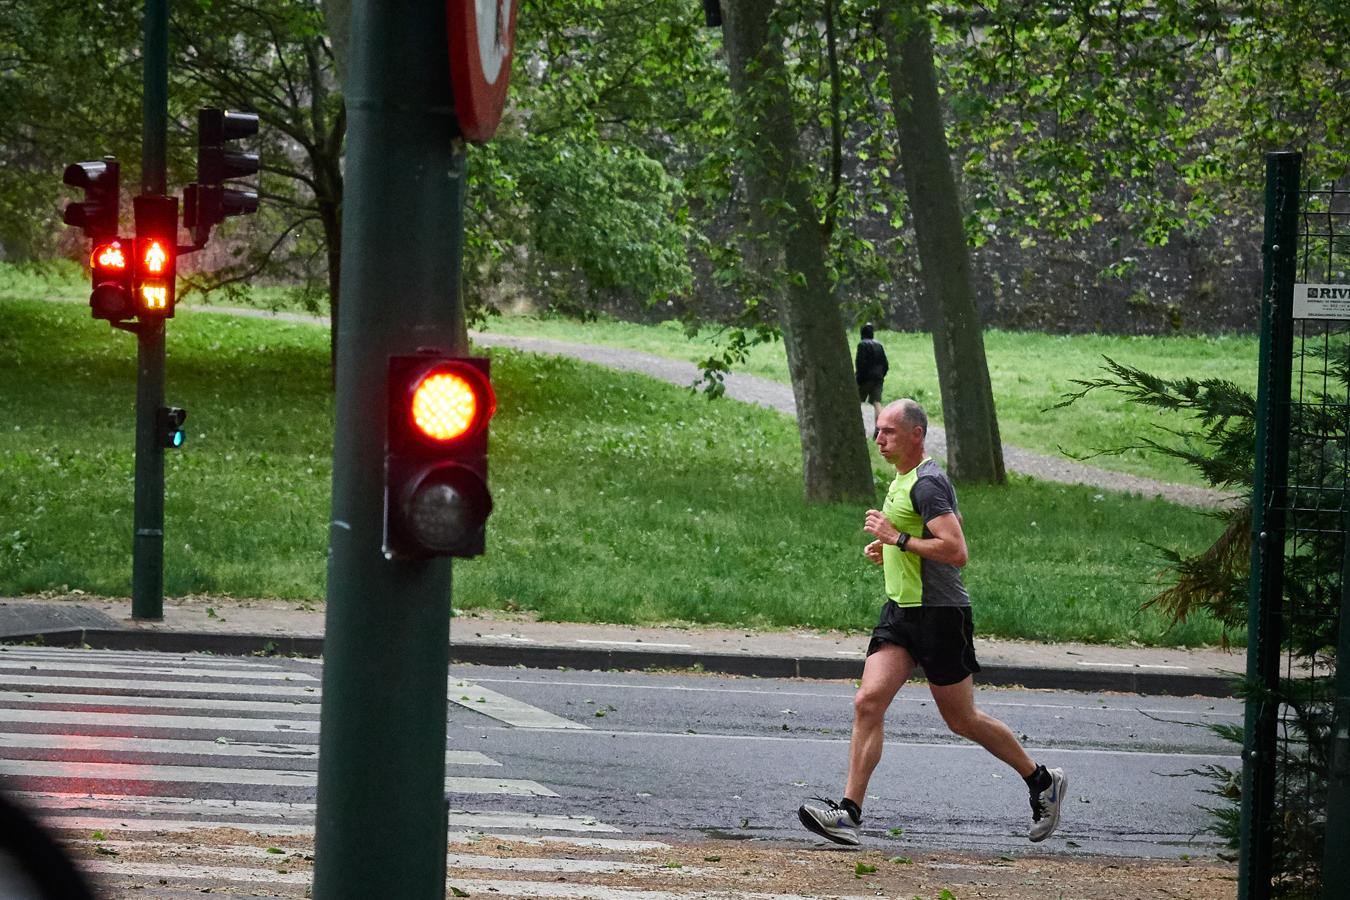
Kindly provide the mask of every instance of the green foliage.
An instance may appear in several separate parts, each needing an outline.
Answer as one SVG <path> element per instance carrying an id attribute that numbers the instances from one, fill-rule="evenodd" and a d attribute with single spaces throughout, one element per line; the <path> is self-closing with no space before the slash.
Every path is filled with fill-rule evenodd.
<path id="1" fill-rule="evenodd" d="M 686 253 L 685 215 L 678 205 L 679 187 L 659 163 L 634 149 L 556 136 L 499 139 L 474 157 L 474 186 L 487 189 L 473 195 L 479 213 L 489 220 L 486 228 L 474 229 L 468 264 L 493 272 L 489 282 L 500 282 L 515 262 L 515 277 L 529 281 L 540 304 L 586 315 L 602 304 L 605 297 L 626 292 L 649 304 L 689 289 L 691 276 Z M 477 279 L 470 286 L 480 304 L 490 303 Z M 522 265 L 515 247 L 529 246 L 530 252 Z"/>
<path id="2" fill-rule="evenodd" d="M 1266 640 L 1279 640 L 1289 672 L 1273 689 L 1251 679 L 1239 691 L 1250 702 L 1281 711 L 1279 751 L 1269 764 L 1275 768 L 1273 848 L 1274 897 L 1318 897 L 1336 702 L 1334 679 L 1343 595 L 1349 522 L 1340 508 L 1346 485 L 1348 437 L 1344 398 L 1350 387 L 1350 338 L 1330 324 L 1322 335 L 1309 323 L 1294 353 L 1292 371 L 1297 372 L 1288 435 L 1290 470 L 1268 474 L 1288 491 L 1281 514 L 1290 517 L 1272 564 L 1282 567 L 1282 598 L 1265 598 L 1282 612 L 1265 620 L 1279 632 L 1263 635 Z M 1185 450 L 1150 443 L 1149 449 L 1178 457 L 1199 470 L 1211 484 L 1253 489 L 1257 402 L 1250 392 L 1224 380 L 1165 379 L 1106 359 L 1109 377 L 1078 382 L 1084 389 L 1064 399 L 1066 406 L 1101 388 L 1123 393 L 1134 403 L 1191 416 L 1196 426 L 1175 431 L 1189 439 Z M 1174 583 L 1150 601 L 1178 622 L 1197 614 L 1212 616 L 1230 630 L 1247 621 L 1252 567 L 1253 508 L 1249 500 L 1218 515 L 1226 526 L 1217 541 L 1199 553 L 1165 550 Z M 1210 793 L 1225 802 L 1212 810 L 1212 831 L 1238 847 L 1241 783 L 1235 771 L 1211 765 L 1200 772 L 1211 779 Z M 1234 741 L 1243 741 L 1244 735 L 1232 727 L 1214 729 Z"/>
<path id="3" fill-rule="evenodd" d="M 1292 146 L 1309 152 L 1313 172 L 1334 179 L 1344 173 L 1350 154 L 1344 146 L 1346 105 L 1330 100 L 1344 91 L 1344 67 L 1335 63 L 1349 52 L 1346 5 L 1335 0 L 1302 0 L 1290 5 L 1261 0 L 1227 0 L 1199 5 L 1128 0 L 1105 7 L 1088 4 L 1033 4 L 1003 0 L 979 6 L 963 6 L 946 16 L 947 68 L 959 145 L 965 149 L 965 175 L 973 198 L 972 233 L 1039 230 L 1066 236 L 1119 213 L 1152 244 L 1164 244 L 1177 232 L 1198 233 L 1212 222 L 1250 207 L 1250 186 L 1259 183 L 1263 150 Z"/>
<path id="4" fill-rule="evenodd" d="M 546 619 L 634 623 L 689 622 L 757 627 L 865 628 L 876 617 L 880 574 L 862 559 L 861 509 L 850 505 L 805 507 L 801 501 L 799 452 L 794 424 L 779 414 L 740 403 L 712 402 L 681 388 L 552 357 L 498 350 L 492 354 L 499 407 L 492 435 L 494 511 L 487 556 L 456 568 L 456 607 L 530 610 Z M 319 328 L 186 312 L 173 322 L 168 361 L 169 400 L 189 410 L 187 445 L 166 458 L 166 591 L 171 595 L 208 594 L 305 600 L 323 597 L 331 462 L 332 399 L 328 387 L 326 335 Z M 0 498 L 0 593 L 74 590 L 115 595 L 128 593 L 135 351 L 132 339 L 89 319 L 81 305 L 18 301 L 0 294 L 0 380 L 14 388 L 0 393 L 0 473 L 8 489 Z M 961 490 L 973 560 L 967 572 L 981 633 L 1037 639 L 1201 645 L 1218 640 L 1218 627 L 1199 616 L 1174 629 L 1160 614 L 1139 612 L 1155 564 L 1136 547 L 1140 532 L 1182 547 L 1202 547 L 1211 529 L 1203 516 L 1164 503 L 1018 479 L 1008 487 Z M 1085 527 L 1095 535 L 1092 548 L 1081 546 Z"/>

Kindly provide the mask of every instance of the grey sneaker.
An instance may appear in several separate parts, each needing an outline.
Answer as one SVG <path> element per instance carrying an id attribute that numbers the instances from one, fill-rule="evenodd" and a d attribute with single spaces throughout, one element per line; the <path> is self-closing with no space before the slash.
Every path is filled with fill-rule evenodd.
<path id="1" fill-rule="evenodd" d="M 799 809 L 799 819 L 806 828 L 816 834 L 843 845 L 857 846 L 860 842 L 859 838 L 860 822 L 848 811 L 833 801 L 822 798 L 813 798 L 820 803 L 805 803 Z"/>
<path id="2" fill-rule="evenodd" d="M 1041 791 L 1032 793 L 1030 799 L 1033 819 L 1028 836 L 1032 842 L 1041 842 L 1054 833 L 1059 823 L 1061 808 L 1067 792 L 1068 780 L 1062 769 L 1055 768 L 1046 770 L 1051 777 L 1051 786 Z"/>

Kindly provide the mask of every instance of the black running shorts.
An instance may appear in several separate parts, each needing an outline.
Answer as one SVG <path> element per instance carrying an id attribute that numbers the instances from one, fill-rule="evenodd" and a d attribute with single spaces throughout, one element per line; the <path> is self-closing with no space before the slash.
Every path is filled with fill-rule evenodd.
<path id="1" fill-rule="evenodd" d="M 981 670 L 976 658 L 973 643 L 973 620 L 970 606 L 952 607 L 934 606 L 900 607 L 892 600 L 887 599 L 868 647 L 869 656 L 884 643 L 892 643 L 906 649 L 922 668 L 924 675 L 930 683 L 940 686 L 952 685 Z"/>
<path id="2" fill-rule="evenodd" d="M 860 402 L 875 403 L 880 403 L 881 399 L 883 384 L 883 380 L 872 380 L 858 383 L 858 389 Z"/>

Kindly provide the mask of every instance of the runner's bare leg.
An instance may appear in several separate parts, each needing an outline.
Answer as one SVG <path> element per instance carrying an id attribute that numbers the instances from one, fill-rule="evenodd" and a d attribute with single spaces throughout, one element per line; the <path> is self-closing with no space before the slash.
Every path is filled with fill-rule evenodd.
<path id="1" fill-rule="evenodd" d="M 1003 722 L 984 713 L 974 706 L 973 679 L 969 676 L 956 684 L 944 686 L 930 685 L 931 693 L 946 723 L 952 732 L 979 744 L 993 755 L 1013 768 L 1024 778 L 1032 773 L 1036 767 L 1011 730 Z"/>
<path id="2" fill-rule="evenodd" d="M 895 644 L 885 643 L 866 660 L 861 684 L 853 699 L 855 714 L 850 747 L 848 776 L 844 796 L 862 807 L 871 775 L 881 758 L 884 740 L 884 720 L 886 712 L 899 690 L 908 679 L 915 665 L 913 658 L 907 650 Z"/>

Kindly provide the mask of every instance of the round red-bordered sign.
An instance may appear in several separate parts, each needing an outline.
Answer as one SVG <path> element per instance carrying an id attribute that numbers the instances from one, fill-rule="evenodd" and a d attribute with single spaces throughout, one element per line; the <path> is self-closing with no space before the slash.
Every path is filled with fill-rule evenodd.
<path id="1" fill-rule="evenodd" d="M 447 0 L 447 18 L 451 81 L 457 120 L 464 138 L 476 142 L 486 141 L 495 134 L 504 107 L 514 46 L 514 36 L 519 0 Z"/>

